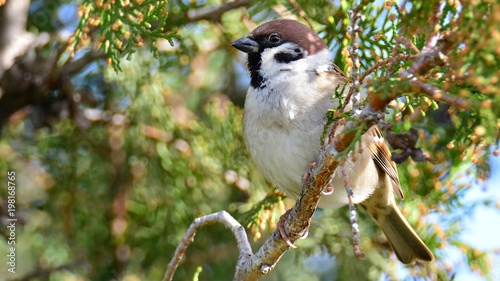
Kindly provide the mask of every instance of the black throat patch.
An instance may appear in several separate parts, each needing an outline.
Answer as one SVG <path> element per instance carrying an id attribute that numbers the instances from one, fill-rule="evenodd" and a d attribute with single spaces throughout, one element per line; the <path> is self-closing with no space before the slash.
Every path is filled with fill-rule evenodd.
<path id="1" fill-rule="evenodd" d="M 256 53 L 249 53 L 248 56 L 248 68 L 250 73 L 250 77 L 251 79 L 250 83 L 253 88 L 259 88 L 261 89 L 266 87 L 265 83 L 264 85 L 265 80 L 260 73 L 261 65 L 262 61 L 260 52 Z"/>

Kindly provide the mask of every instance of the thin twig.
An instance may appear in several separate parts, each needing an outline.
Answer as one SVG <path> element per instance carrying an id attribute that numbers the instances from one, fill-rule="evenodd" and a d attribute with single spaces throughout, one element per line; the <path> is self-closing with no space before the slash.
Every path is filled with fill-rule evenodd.
<path id="1" fill-rule="evenodd" d="M 69 61 L 65 64 L 62 70 L 64 72 L 69 75 L 73 75 L 79 72 L 84 68 L 90 64 L 97 60 L 106 58 L 105 54 L 99 51 L 93 50 L 91 50 L 81 57 L 75 60 Z"/>
<path id="2" fill-rule="evenodd" d="M 437 65 L 440 65 L 446 63 L 447 55 L 455 45 L 455 41 L 450 36 L 439 39 L 439 35 L 437 33 L 429 39 L 421 53 L 416 56 L 414 64 L 409 69 L 402 72 L 399 78 L 409 80 L 415 89 L 435 100 L 443 102 L 449 105 L 451 105 L 466 109 L 467 107 L 467 103 L 466 99 L 455 97 L 448 95 L 441 90 L 428 83 L 423 82 L 418 79 L 418 76 L 423 75 Z"/>
<path id="3" fill-rule="evenodd" d="M 447 94 L 441 90 L 430 84 L 421 81 L 407 71 L 403 71 L 402 75 L 407 79 L 410 79 L 411 84 L 415 87 L 411 88 L 427 96 L 436 101 L 445 103 L 451 106 L 455 106 L 460 108 L 467 109 L 467 100 L 463 98 L 455 97 Z"/>
<path id="4" fill-rule="evenodd" d="M 439 34 L 439 26 L 438 22 L 440 17 L 441 17 L 441 13 L 442 9 L 441 8 L 443 0 L 439 0 L 438 2 L 435 2 L 435 5 L 433 9 L 433 12 L 429 20 L 429 26 L 435 27 L 434 28 L 433 32 L 429 32 L 426 39 L 426 44 L 425 48 L 431 49 L 432 48 L 436 45 Z"/>
<path id="5" fill-rule="evenodd" d="M 363 30 L 359 25 L 359 22 L 363 16 L 358 9 L 360 7 L 356 7 L 348 11 L 348 15 L 350 19 L 351 23 L 347 30 L 351 37 L 351 43 L 348 49 L 349 54 L 352 61 L 352 67 L 350 73 L 352 84 L 346 97 L 346 102 L 349 102 L 352 97 L 353 99 L 353 104 L 357 104 L 355 92 L 356 94 L 360 85 L 359 76 L 359 69 L 360 63 L 358 53 L 359 45 L 358 41 L 359 35 Z"/>
<path id="6" fill-rule="evenodd" d="M 361 260 L 365 258 L 365 254 L 362 251 L 360 239 L 359 226 L 357 220 L 357 213 L 356 208 L 354 204 L 353 198 L 354 194 L 351 187 L 346 170 L 344 165 L 340 166 L 342 176 L 344 181 L 344 186 L 347 192 L 348 202 L 350 214 L 350 221 L 352 230 L 353 240 L 353 248 L 356 258 Z"/>
<path id="7" fill-rule="evenodd" d="M 455 45 L 453 38 L 445 37 L 439 40 L 437 33 L 435 36 L 431 37 L 422 51 L 416 58 L 415 63 L 409 68 L 408 72 L 415 75 L 423 75 L 432 68 L 438 65 L 442 64 L 443 59 Z"/>
<path id="8" fill-rule="evenodd" d="M 395 66 L 397 61 L 396 59 L 389 60 L 390 64 L 386 72 L 386 76 L 389 77 L 391 77 Z M 392 51 L 392 56 L 390 57 L 395 58 L 396 56 L 400 46 L 400 43 L 397 39 L 394 47 Z M 362 75 L 362 78 L 360 80 L 362 81 L 364 77 Z M 372 66 L 369 70 L 374 67 Z"/>
<path id="9" fill-rule="evenodd" d="M 455 38 L 452 38 L 450 34 L 439 39 L 437 33 L 435 36 L 431 37 L 422 51 L 414 57 L 414 62 L 408 70 L 403 70 L 399 76 L 400 80 L 407 80 L 411 83 L 413 91 L 425 94 L 435 100 L 451 105 L 466 109 L 467 107 L 467 103 L 466 99 L 451 96 L 446 94 L 432 85 L 424 82 L 419 79 L 420 76 L 425 74 L 436 66 L 445 64 L 447 59 L 447 55 L 456 45 Z M 369 98 L 369 102 L 373 109 L 380 111 L 383 111 L 389 102 L 397 97 L 395 92 L 391 96 L 382 97 L 374 93 Z M 401 38 L 400 38 L 401 42 L 405 41 Z"/>
<path id="10" fill-rule="evenodd" d="M 396 61 L 406 61 L 411 60 L 415 58 L 415 55 L 405 54 L 400 54 L 393 57 L 394 56 L 392 56 L 384 60 L 382 60 L 378 62 L 372 66 L 361 75 L 359 79 L 361 84 L 367 76 L 374 72 L 379 68 L 382 66 L 390 64 L 391 64 L 392 67 Z"/>
<path id="11" fill-rule="evenodd" d="M 15 58 L 25 53 L 33 39 L 35 35 L 26 31 L 26 24 L 28 20 L 30 3 L 30 0 L 19 0 L 15 1 L 8 1 L 0 10 L 0 76 L 14 64 Z"/>
<path id="12" fill-rule="evenodd" d="M 168 265 L 164 276 L 162 280 L 164 281 L 168 281 L 172 280 L 174 274 L 187 248 L 194 239 L 196 234 L 202 227 L 216 223 L 221 223 L 225 225 L 225 227 L 231 230 L 236 239 L 240 254 L 240 259 L 244 257 L 248 258 L 252 256 L 252 251 L 244 227 L 229 214 L 225 211 L 221 211 L 216 213 L 197 218 L 191 224 L 184 237 L 179 243 L 172 259 Z"/>
<path id="13" fill-rule="evenodd" d="M 306 14 L 302 7 L 297 2 L 296 0 L 289 0 L 290 4 L 297 10 L 300 17 L 306 21 L 309 27 L 312 28 L 314 28 L 313 27 Z"/>
<path id="14" fill-rule="evenodd" d="M 404 46 L 405 46 L 405 48 L 415 53 L 415 54 L 419 54 L 420 52 L 420 50 L 414 45 L 412 41 L 402 36 L 401 36 L 395 40 L 398 42 Z"/>

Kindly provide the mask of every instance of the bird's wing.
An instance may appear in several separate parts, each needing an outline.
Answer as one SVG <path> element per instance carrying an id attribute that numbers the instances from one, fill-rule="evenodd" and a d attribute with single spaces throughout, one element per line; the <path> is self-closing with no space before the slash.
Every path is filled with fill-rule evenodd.
<path id="1" fill-rule="evenodd" d="M 373 141 L 369 142 L 369 147 L 372 157 L 375 162 L 391 179 L 393 184 L 393 188 L 401 199 L 405 198 L 404 197 L 398 176 L 397 169 L 395 163 L 391 159 L 391 154 L 388 147 L 387 143 L 382 134 L 378 126 L 374 125 L 365 133 L 370 136 Z"/>

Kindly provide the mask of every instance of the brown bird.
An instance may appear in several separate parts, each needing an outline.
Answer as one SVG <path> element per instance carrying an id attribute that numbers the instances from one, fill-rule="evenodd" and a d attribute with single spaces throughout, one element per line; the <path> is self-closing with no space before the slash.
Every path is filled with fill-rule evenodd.
<path id="1" fill-rule="evenodd" d="M 245 140 L 252 159 L 268 180 L 275 184 L 290 197 L 297 198 L 302 188 L 302 176 L 310 163 L 315 161 L 320 152 L 321 137 L 326 121 L 325 115 L 328 109 L 337 108 L 338 100 L 332 100 L 332 96 L 337 88 L 346 85 L 344 93 L 348 93 L 347 77 L 332 61 L 331 55 L 325 43 L 313 30 L 295 20 L 275 20 L 259 26 L 247 36 L 232 43 L 234 47 L 248 54 L 248 61 L 247 65 L 251 79 L 245 102 L 243 123 Z M 344 166 L 354 194 L 354 203 L 362 205 L 382 229 L 399 260 L 406 265 L 416 260 L 433 261 L 435 257 L 409 224 L 396 205 L 393 192 L 403 199 L 403 195 L 396 168 L 385 140 L 377 126 L 373 126 L 361 137 L 362 152 L 352 152 L 345 162 Z M 333 194 L 322 197 L 319 204 L 320 208 L 338 208 L 349 203 L 341 173 L 337 169 L 332 182 L 334 189 Z"/>

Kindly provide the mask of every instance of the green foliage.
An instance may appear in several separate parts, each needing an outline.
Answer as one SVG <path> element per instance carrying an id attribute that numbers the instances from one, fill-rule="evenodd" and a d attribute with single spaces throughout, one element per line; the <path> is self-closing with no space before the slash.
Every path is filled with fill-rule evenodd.
<path id="1" fill-rule="evenodd" d="M 274 189 L 274 191 L 270 193 L 262 200 L 256 203 L 252 208 L 241 215 L 238 219 L 240 223 L 248 228 L 256 239 L 260 239 L 262 235 L 261 231 L 264 231 L 269 224 L 271 228 L 275 228 L 281 214 L 285 213 L 285 208 L 282 199 L 286 195 Z"/>
<path id="2" fill-rule="evenodd" d="M 81 49 L 83 45 L 96 40 L 98 44 L 98 49 L 103 51 L 109 58 L 111 63 L 116 70 L 120 70 L 120 59 L 126 56 L 130 58 L 130 55 L 143 46 L 146 39 L 153 44 L 148 44 L 151 52 L 158 58 L 159 54 L 158 48 L 153 42 L 159 39 L 165 39 L 173 46 L 173 39 L 178 37 L 175 32 L 166 30 L 164 26 L 168 15 L 168 10 L 166 9 L 167 1 L 163 0 L 155 1 L 133 0 L 84 0 L 79 9 L 80 22 L 73 36 L 70 40 L 71 45 L 68 49 L 73 55 L 76 50 Z M 98 38 L 89 41 L 90 37 Z"/>

